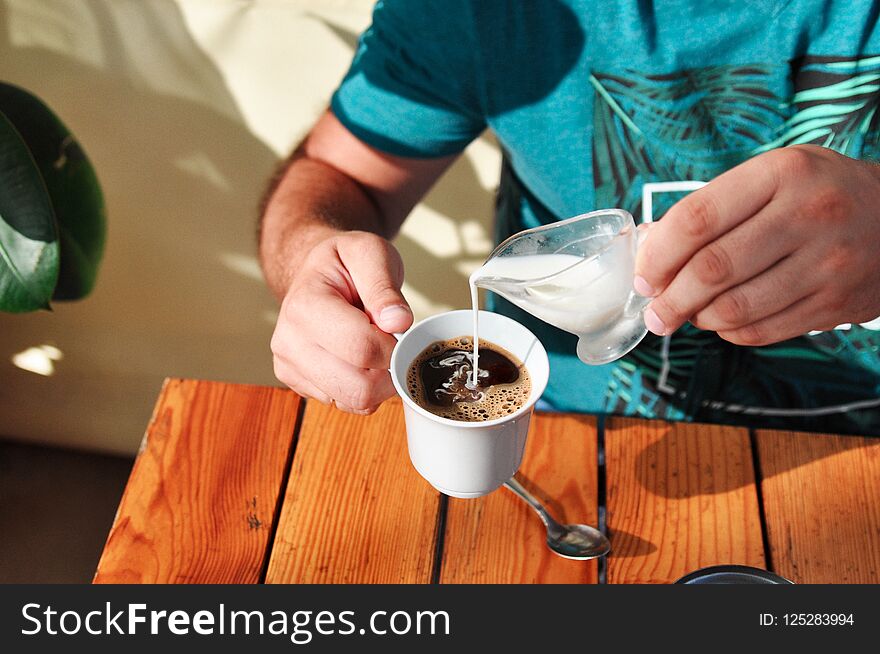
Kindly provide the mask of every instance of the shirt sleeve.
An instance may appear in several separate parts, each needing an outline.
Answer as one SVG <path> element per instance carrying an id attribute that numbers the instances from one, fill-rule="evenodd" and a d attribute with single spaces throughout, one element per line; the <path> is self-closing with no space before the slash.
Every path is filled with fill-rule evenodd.
<path id="1" fill-rule="evenodd" d="M 349 131 L 368 144 L 390 154 L 406 157 L 430 158 L 459 153 L 484 130 L 486 124 L 477 82 L 478 73 L 477 52 L 470 12 L 464 2 L 445 0 L 384 0 L 376 4 L 371 25 L 361 37 L 351 67 L 333 96 L 330 109 Z"/>

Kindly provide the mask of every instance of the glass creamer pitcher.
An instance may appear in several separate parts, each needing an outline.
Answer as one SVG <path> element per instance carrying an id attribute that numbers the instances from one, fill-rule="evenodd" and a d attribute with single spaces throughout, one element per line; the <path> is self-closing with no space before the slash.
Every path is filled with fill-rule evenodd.
<path id="1" fill-rule="evenodd" d="M 586 364 L 597 365 L 614 361 L 633 349 L 647 333 L 642 314 L 650 299 L 638 295 L 633 289 L 634 265 L 639 238 L 632 214 L 620 209 L 605 209 L 521 232 L 502 242 L 470 279 L 471 284 L 494 291 L 519 307 L 546 322 L 578 336 L 577 356 Z"/>

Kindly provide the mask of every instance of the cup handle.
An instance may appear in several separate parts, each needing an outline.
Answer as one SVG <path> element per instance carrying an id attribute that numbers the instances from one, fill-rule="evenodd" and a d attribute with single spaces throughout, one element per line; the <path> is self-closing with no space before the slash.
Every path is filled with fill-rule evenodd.
<path id="1" fill-rule="evenodd" d="M 653 298 L 642 296 L 632 289 L 626 306 L 624 310 L 624 314 L 626 318 L 633 318 L 637 317 L 641 318 L 642 313 Z M 636 229 L 636 253 L 643 244 L 647 236 L 648 229 Z"/>
<path id="2" fill-rule="evenodd" d="M 404 335 L 403 333 L 396 333 L 391 333 L 391 335 L 395 337 L 395 338 L 398 342 L 402 340 Z M 392 372 L 390 368 L 389 367 L 388 371 L 390 374 Z"/>

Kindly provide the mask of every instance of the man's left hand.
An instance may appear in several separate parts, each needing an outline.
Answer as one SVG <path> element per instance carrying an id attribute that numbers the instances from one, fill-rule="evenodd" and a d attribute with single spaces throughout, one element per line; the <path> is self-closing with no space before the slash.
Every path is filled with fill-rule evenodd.
<path id="1" fill-rule="evenodd" d="M 757 346 L 781 341 L 815 330 L 828 330 L 841 323 L 868 322 L 880 315 L 880 166 L 849 158 L 821 146 L 800 145 L 767 152 L 739 165 L 674 205 L 659 223 L 652 224 L 637 257 L 635 289 L 640 293 L 654 298 L 645 312 L 646 326 L 657 335 L 671 334 L 688 319 L 699 328 L 717 331 L 721 337 L 735 344 Z"/>

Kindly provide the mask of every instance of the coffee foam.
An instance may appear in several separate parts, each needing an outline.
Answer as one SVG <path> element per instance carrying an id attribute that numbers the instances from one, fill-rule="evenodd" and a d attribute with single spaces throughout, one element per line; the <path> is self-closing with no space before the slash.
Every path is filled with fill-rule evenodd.
<path id="1" fill-rule="evenodd" d="M 527 369 L 518 358 L 505 349 L 489 341 L 479 339 L 480 348 L 492 349 L 508 358 L 519 370 L 519 378 L 513 384 L 498 384 L 486 388 L 478 387 L 482 392 L 482 398 L 473 402 L 457 402 L 451 407 L 439 407 L 427 401 L 425 397 L 425 391 L 419 378 L 419 369 L 423 362 L 446 350 L 463 350 L 469 352 L 473 351 L 471 336 L 460 336 L 433 343 L 420 353 L 409 366 L 407 374 L 407 389 L 412 399 L 421 407 L 438 416 L 456 421 L 477 422 L 493 420 L 512 414 L 521 408 L 529 399 L 531 392 L 531 380 Z M 472 366 L 472 355 L 469 359 Z"/>

